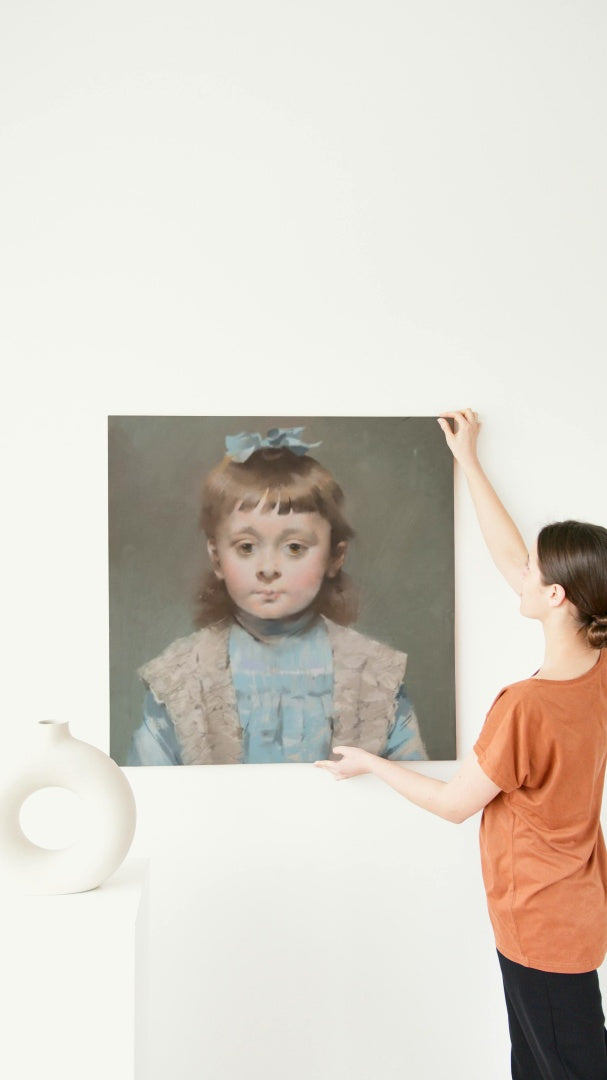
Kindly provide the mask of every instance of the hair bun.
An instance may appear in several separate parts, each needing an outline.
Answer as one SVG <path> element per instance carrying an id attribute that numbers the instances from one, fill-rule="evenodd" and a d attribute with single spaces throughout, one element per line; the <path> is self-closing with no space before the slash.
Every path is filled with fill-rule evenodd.
<path id="1" fill-rule="evenodd" d="M 603 615 L 592 616 L 588 624 L 587 631 L 587 638 L 588 642 L 591 647 L 601 649 L 607 647 L 607 614 Z"/>

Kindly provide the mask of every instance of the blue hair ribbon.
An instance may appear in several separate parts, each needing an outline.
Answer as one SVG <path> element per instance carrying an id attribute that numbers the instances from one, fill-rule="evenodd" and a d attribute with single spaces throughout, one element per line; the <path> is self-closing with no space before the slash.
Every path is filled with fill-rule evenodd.
<path id="1" fill-rule="evenodd" d="M 304 456 L 309 450 L 322 445 L 318 442 L 309 444 L 301 440 L 300 436 L 304 429 L 302 426 L 297 428 L 285 429 L 275 428 L 268 430 L 266 436 L 262 437 L 259 433 L 250 433 L 244 432 L 231 436 L 226 436 L 225 442 L 226 454 L 238 463 L 245 463 L 252 454 L 261 449 L 287 449 L 298 456 Z"/>

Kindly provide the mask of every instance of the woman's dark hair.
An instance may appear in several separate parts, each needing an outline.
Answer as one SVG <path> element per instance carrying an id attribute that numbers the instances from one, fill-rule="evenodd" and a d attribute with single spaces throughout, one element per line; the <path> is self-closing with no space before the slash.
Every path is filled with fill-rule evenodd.
<path id="1" fill-rule="evenodd" d="M 352 539 L 355 535 L 345 516 L 343 491 L 330 472 L 311 456 L 297 455 L 287 448 L 264 448 L 253 453 L 246 462 L 239 463 L 227 456 L 208 474 L 203 485 L 200 524 L 208 539 L 214 539 L 219 523 L 237 507 L 243 510 L 252 510 L 261 504 L 262 512 L 317 512 L 331 525 L 331 554 L 337 554 L 339 543 Z M 354 622 L 358 614 L 358 599 L 357 592 L 349 576 L 340 570 L 333 578 L 325 577 L 315 601 L 315 610 L 343 626 Z M 205 573 L 196 597 L 195 624 L 199 629 L 232 614 L 234 607 L 224 584 L 212 571 Z"/>
<path id="2" fill-rule="evenodd" d="M 537 542 L 537 553 L 538 565 L 545 585 L 558 584 L 562 586 L 569 601 L 577 610 L 580 627 L 585 631 L 588 643 L 592 648 L 599 649 L 607 647 L 607 529 L 601 526 L 572 520 L 548 524 L 540 531 Z"/>

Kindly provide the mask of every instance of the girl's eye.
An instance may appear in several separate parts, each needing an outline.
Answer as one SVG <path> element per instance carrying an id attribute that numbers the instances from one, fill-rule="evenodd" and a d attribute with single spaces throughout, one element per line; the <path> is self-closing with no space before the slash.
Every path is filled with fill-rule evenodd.
<path id="1" fill-rule="evenodd" d="M 290 542 L 287 546 L 288 553 L 295 556 L 300 556 L 304 554 L 307 550 L 304 544 L 297 542 Z"/>
<path id="2" fill-rule="evenodd" d="M 236 550 L 237 550 L 238 554 L 246 556 L 253 553 L 253 543 L 249 541 L 242 541 L 238 543 Z"/>

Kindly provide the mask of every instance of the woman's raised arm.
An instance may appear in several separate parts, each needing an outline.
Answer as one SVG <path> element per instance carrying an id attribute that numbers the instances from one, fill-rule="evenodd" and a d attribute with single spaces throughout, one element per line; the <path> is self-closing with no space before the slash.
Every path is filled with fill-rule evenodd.
<path id="1" fill-rule="evenodd" d="M 522 573 L 527 561 L 527 549 L 519 530 L 501 502 L 480 465 L 476 447 L 480 424 L 476 413 L 469 409 L 458 411 L 444 412 L 438 420 L 445 435 L 446 442 L 465 474 L 481 530 L 491 556 L 497 568 L 516 592 L 520 594 Z M 454 430 L 449 423 L 449 419 L 454 422 Z"/>

